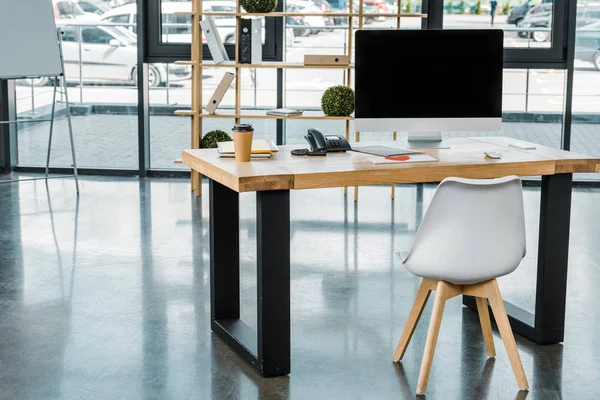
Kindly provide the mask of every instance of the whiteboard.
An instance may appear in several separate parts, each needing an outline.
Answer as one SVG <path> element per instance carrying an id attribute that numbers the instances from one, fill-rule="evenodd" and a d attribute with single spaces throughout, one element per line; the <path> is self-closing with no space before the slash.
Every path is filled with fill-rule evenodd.
<path id="1" fill-rule="evenodd" d="M 53 9 L 51 0 L 0 0 L 0 78 L 6 79 L 43 76 L 56 76 L 61 74 L 60 57 Z"/>

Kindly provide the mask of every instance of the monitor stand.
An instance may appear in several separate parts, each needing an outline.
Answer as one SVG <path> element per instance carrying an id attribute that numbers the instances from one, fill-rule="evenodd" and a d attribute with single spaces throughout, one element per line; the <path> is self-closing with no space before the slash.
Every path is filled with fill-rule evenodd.
<path id="1" fill-rule="evenodd" d="M 407 141 L 407 148 L 412 149 L 447 149 L 451 147 L 442 140 L 441 132 L 410 132 Z"/>

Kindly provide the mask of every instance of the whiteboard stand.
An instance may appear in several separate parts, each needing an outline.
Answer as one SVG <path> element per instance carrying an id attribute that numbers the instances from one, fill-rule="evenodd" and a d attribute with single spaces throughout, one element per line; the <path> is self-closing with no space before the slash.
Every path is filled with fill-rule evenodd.
<path id="1" fill-rule="evenodd" d="M 43 179 L 47 180 L 52 178 L 49 177 L 49 167 L 51 152 L 53 132 L 55 118 L 56 100 L 56 95 L 58 91 L 65 96 L 65 100 L 67 115 L 69 134 L 70 144 L 72 159 L 73 175 L 62 175 L 53 178 L 74 177 L 77 196 L 80 192 L 78 178 L 78 171 L 77 167 L 73 133 L 72 126 L 71 111 L 68 96 L 67 84 L 65 74 L 64 61 L 62 45 L 62 32 L 59 27 L 57 31 L 59 55 L 60 59 L 60 74 L 54 77 L 54 86 L 52 103 L 51 108 L 51 115 L 50 119 L 35 120 L 41 122 L 50 122 L 49 138 L 48 143 L 45 173 L 44 178 L 31 178 L 10 180 L 0 181 L 0 183 L 10 183 Z M 12 121 L 0 121 L 0 124 L 8 124 L 12 123 L 16 124 L 30 121 L 28 120 L 16 120 Z M 59 90 L 59 80 L 62 91 Z"/>

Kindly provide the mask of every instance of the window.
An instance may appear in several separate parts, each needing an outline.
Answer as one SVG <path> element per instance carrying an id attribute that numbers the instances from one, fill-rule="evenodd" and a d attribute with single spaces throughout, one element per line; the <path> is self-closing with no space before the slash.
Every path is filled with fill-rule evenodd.
<path id="1" fill-rule="evenodd" d="M 551 36 L 553 13 L 553 5 L 552 0 L 526 0 L 511 7 L 510 2 L 504 2 L 500 0 L 478 1 L 477 3 L 467 3 L 455 0 L 444 0 L 444 29 L 479 29 L 498 28 L 505 31 L 505 48 L 551 48 Z"/>
<path id="2" fill-rule="evenodd" d="M 65 25 L 61 25 L 66 82 L 70 102 L 75 108 L 79 104 L 111 104 L 108 108 L 90 107 L 86 113 L 76 113 L 72 120 L 77 160 L 80 168 L 103 168 L 137 170 L 139 165 L 138 150 L 138 125 L 137 104 L 138 94 L 135 76 L 137 64 L 137 37 L 128 28 L 113 26 L 99 26 L 103 22 L 93 21 L 67 20 Z M 17 162 L 19 167 L 39 167 L 45 165 L 48 140 L 49 121 L 32 124 L 18 124 Z M 43 77 L 32 81 L 25 81 L 26 85 L 16 85 L 17 103 L 17 113 L 20 117 L 47 116 L 52 98 L 53 87 L 51 79 Z M 54 167 L 68 167 L 71 163 L 70 146 L 68 138 L 68 124 L 65 114 L 58 114 L 55 122 L 50 165 Z M 130 12 L 120 12 L 113 17 L 124 18 L 125 24 L 137 10 L 129 7 Z M 158 84 L 164 84 L 164 67 L 155 63 L 155 69 L 160 75 Z M 64 95 L 58 94 L 56 103 L 59 110 L 64 107 Z M 108 44 L 114 38 L 123 46 L 113 47 Z M 56 1 L 56 6 L 73 2 Z M 80 52 L 79 42 L 81 38 L 83 45 Z M 171 73 L 172 83 L 177 74 Z M 101 3 L 89 0 L 92 4 Z"/>
<path id="3" fill-rule="evenodd" d="M 79 5 L 72 1 L 61 1 L 55 4 L 55 18 L 67 19 L 68 18 L 74 19 L 78 16 L 84 16 L 84 11 Z"/>
<path id="4" fill-rule="evenodd" d="M 163 14 L 161 18 L 162 20 L 162 41 L 168 43 L 178 42 L 179 43 L 191 43 L 191 21 L 190 16 L 186 15 L 168 14 Z"/>
<path id="5" fill-rule="evenodd" d="M 573 122 L 571 128 L 571 150 L 584 154 L 596 156 L 600 155 L 600 137 L 599 132 L 600 120 L 600 17 L 597 11 L 600 7 L 597 3 L 588 3 L 581 0 L 578 3 L 578 9 L 576 25 L 573 98 L 572 102 L 573 116 Z M 599 174 L 577 174 L 575 178 L 589 180 L 600 180 Z M 582 7 L 591 7 L 595 9 L 589 9 L 584 14 L 580 11 Z"/>
<path id="6" fill-rule="evenodd" d="M 110 10 L 110 6 L 109 8 L 106 4 L 100 3 L 94 3 L 94 4 L 84 1 L 78 1 L 78 5 L 86 12 L 88 13 L 92 13 L 100 15 Z"/>
<path id="7" fill-rule="evenodd" d="M 107 19 L 109 23 L 129 24 L 129 20 L 130 16 L 129 14 L 122 14 L 124 15 L 119 15 L 111 17 Z"/>
<path id="8" fill-rule="evenodd" d="M 191 54 L 191 16 L 185 14 L 190 12 L 193 4 L 188 0 L 177 1 L 157 0 L 147 0 L 147 5 L 140 17 L 144 19 L 141 23 L 145 26 L 144 33 L 145 51 L 144 58 L 145 62 L 158 62 L 162 63 L 190 59 Z M 279 40 L 283 35 L 283 17 L 264 17 L 263 61 L 281 61 L 283 56 L 283 44 Z M 215 17 L 219 33 L 225 45 L 226 50 L 230 59 L 235 58 L 235 35 L 236 17 L 227 15 Z M 204 11 L 223 12 L 230 12 L 235 11 L 235 2 L 226 0 L 204 1 Z M 205 59 L 211 59 L 208 47 L 205 43 L 203 47 L 203 55 Z M 283 11 L 284 2 L 280 0 L 275 11 Z"/>
<path id="9" fill-rule="evenodd" d="M 63 35 L 62 33 L 62 41 L 65 42 L 76 42 L 77 40 L 76 28 L 72 26 L 66 26 L 62 28 Z"/>
<path id="10" fill-rule="evenodd" d="M 93 28 L 87 27 L 82 29 L 82 42 L 90 44 L 109 44 L 112 39 L 116 39 L 112 35 L 99 28 Z"/>

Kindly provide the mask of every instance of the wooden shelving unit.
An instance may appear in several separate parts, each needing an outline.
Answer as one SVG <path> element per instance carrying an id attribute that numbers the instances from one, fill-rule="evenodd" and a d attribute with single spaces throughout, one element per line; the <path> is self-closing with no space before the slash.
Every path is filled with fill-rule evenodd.
<path id="1" fill-rule="evenodd" d="M 309 66 L 299 63 L 275 62 L 266 62 L 259 64 L 239 64 L 239 40 L 235 44 L 235 61 L 218 64 L 203 61 L 202 52 L 202 32 L 199 24 L 203 16 L 236 17 L 236 35 L 239 30 L 241 19 L 245 17 L 273 17 L 306 16 L 341 17 L 348 18 L 347 54 L 352 60 L 354 31 L 355 23 L 358 29 L 362 29 L 364 17 L 377 17 L 396 18 L 396 28 L 400 30 L 402 18 L 427 18 L 427 14 L 409 14 L 401 12 L 402 2 L 398 0 L 398 13 L 364 13 L 363 0 L 359 0 L 359 13 L 304 13 L 290 12 L 250 13 L 242 12 L 239 0 L 236 3 L 236 12 L 202 12 L 202 0 L 192 0 L 192 12 L 177 12 L 176 14 L 191 16 L 192 32 L 191 60 L 175 61 L 179 65 L 188 65 L 192 67 L 192 91 L 191 108 L 187 110 L 177 110 L 174 115 L 191 116 L 191 147 L 195 149 L 200 148 L 200 143 L 202 132 L 202 119 L 207 118 L 233 118 L 237 125 L 242 118 L 255 119 L 293 119 L 316 120 L 338 120 L 346 122 L 346 138 L 350 139 L 350 123 L 354 117 L 333 117 L 327 116 L 322 113 L 309 113 L 299 116 L 278 116 L 266 115 L 266 111 L 254 110 L 248 112 L 241 109 L 240 100 L 241 96 L 240 69 L 245 68 L 255 69 L 260 68 L 289 69 L 341 69 L 345 71 L 345 81 L 347 86 L 351 87 L 351 75 L 355 65 Z M 215 114 L 208 114 L 203 110 L 202 93 L 202 68 L 235 68 L 235 110 L 221 110 Z M 201 176 L 196 171 L 192 171 L 191 180 L 192 191 L 198 196 L 202 195 Z M 355 0 L 349 0 L 348 10 L 353 10 Z M 355 202 L 358 198 L 358 188 L 355 186 L 354 195 Z M 360 141 L 360 132 L 355 132 L 355 141 Z M 392 199 L 396 188 L 392 184 Z M 396 141 L 396 131 L 392 138 Z M 343 191 L 347 195 L 347 187 Z"/>

